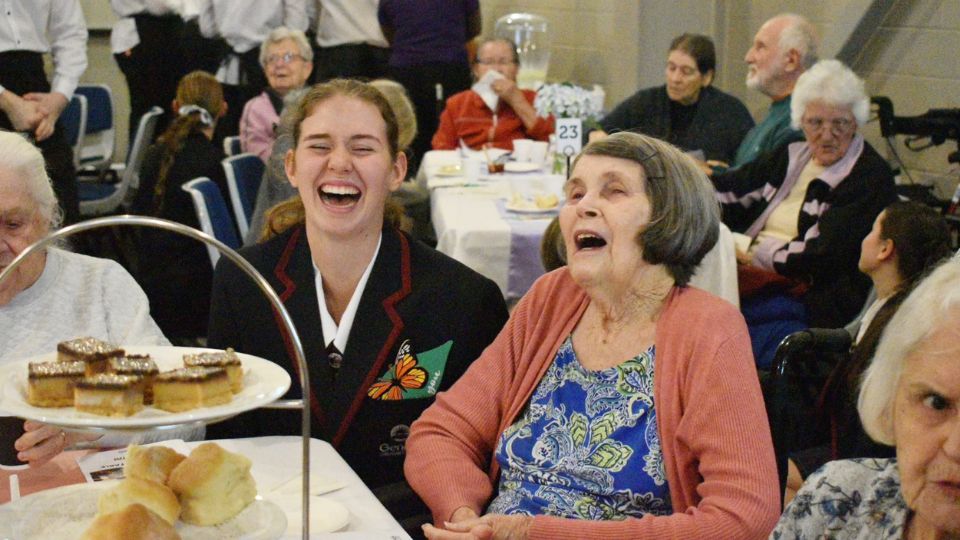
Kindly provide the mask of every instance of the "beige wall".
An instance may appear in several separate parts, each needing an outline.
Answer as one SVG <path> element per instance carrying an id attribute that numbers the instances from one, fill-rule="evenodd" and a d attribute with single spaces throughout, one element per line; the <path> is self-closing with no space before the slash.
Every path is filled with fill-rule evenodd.
<path id="1" fill-rule="evenodd" d="M 529 12 L 545 16 L 550 23 L 553 42 L 549 80 L 604 85 L 609 108 L 640 88 L 661 83 L 665 49 L 672 37 L 686 30 L 713 35 L 718 51 L 717 86 L 741 98 L 758 118 L 769 104 L 763 96 L 745 89 L 743 57 L 757 28 L 768 17 L 787 10 L 805 15 L 819 27 L 824 38 L 823 56 L 833 56 L 843 43 L 858 15 L 871 4 L 871 0 L 481 0 L 485 36 L 492 34 L 496 19 L 510 12 Z M 870 94 L 890 96 L 899 115 L 914 115 L 936 107 L 960 107 L 960 0 L 898 0 L 852 67 L 866 79 Z M 118 153 L 122 157 L 126 149 L 125 130 L 128 107 L 125 82 L 110 54 L 107 38 L 91 38 L 89 50 L 90 64 L 83 81 L 107 82 L 115 91 L 121 135 L 118 139 Z M 939 180 L 943 192 L 950 192 L 957 179 L 947 176 L 946 154 L 955 147 L 950 144 L 921 153 L 908 152 L 899 141 L 897 151 L 915 173 L 914 178 L 924 181 Z M 884 151 L 875 122 L 864 129 L 872 144 Z"/>

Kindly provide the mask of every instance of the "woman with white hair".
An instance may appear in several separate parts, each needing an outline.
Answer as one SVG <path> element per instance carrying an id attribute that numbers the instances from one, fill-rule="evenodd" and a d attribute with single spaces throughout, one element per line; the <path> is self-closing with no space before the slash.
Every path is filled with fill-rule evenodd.
<path id="1" fill-rule="evenodd" d="M 272 147 L 277 136 L 276 130 L 284 104 L 284 98 L 293 91 L 303 87 L 313 70 L 313 51 L 303 31 L 280 26 L 272 30 L 260 47 L 259 61 L 269 85 L 258 95 L 245 103 L 240 122 L 239 132 L 242 151 L 256 154 L 266 163 L 270 156 Z"/>
<path id="2" fill-rule="evenodd" d="M 866 432 L 878 442 L 896 447 L 896 459 L 856 459 L 831 462 L 810 477 L 783 515 L 771 538 L 867 537 L 880 539 L 919 538 L 960 538 L 960 366 L 960 261 L 953 259 L 942 264 L 911 293 L 890 322 L 866 375 L 859 395 L 858 410 Z"/>
<path id="3" fill-rule="evenodd" d="M 55 246 L 32 254 L 0 283 L 0 364 L 26 359 L 38 355 L 56 352 L 57 342 L 78 337 L 90 336 L 122 345 L 165 345 L 169 344 L 151 317 L 147 297 L 129 274 L 116 262 L 69 252 Z M 6 269 L 19 254 L 59 225 L 61 217 L 57 202 L 39 150 L 17 134 L 0 131 L 0 272 Z M 18 458 L 33 463 L 45 461 L 73 442 L 86 437 L 28 421 L 25 433 L 17 442 Z M 12 437 L 0 435 L 0 444 L 12 444 Z"/>
<path id="4" fill-rule="evenodd" d="M 822 60 L 800 77 L 793 93 L 791 107 L 792 126 L 803 131 L 805 141 L 789 143 L 737 169 L 712 177 L 723 209 L 723 220 L 734 232 L 744 234 L 738 254 L 742 309 L 749 325 L 759 367 L 768 367 L 781 337 L 809 326 L 838 327 L 848 323 L 863 307 L 871 281 L 858 271 L 859 242 L 868 234 L 877 215 L 896 198 L 892 172 L 882 157 L 867 143 L 857 129 L 868 121 L 869 101 L 862 80 L 838 60 Z"/>

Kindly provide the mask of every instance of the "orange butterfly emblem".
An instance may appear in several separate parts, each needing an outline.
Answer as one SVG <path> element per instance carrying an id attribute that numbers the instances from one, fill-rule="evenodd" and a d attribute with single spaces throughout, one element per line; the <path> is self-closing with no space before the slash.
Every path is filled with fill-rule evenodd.
<path id="1" fill-rule="evenodd" d="M 402 400 L 404 390 L 414 390 L 422 388 L 426 384 L 428 377 L 428 372 L 418 365 L 416 358 L 409 353 L 409 345 L 405 342 L 401 347 L 396 360 L 391 370 L 369 388 L 368 394 L 372 399 L 389 400 Z"/>

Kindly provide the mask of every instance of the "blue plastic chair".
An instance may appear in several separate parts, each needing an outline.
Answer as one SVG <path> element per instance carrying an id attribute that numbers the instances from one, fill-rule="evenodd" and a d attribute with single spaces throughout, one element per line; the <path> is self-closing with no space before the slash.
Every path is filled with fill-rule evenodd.
<path id="1" fill-rule="evenodd" d="M 238 155 L 242 153 L 242 148 L 241 141 L 239 136 L 229 136 L 224 138 L 223 143 L 223 149 L 224 153 L 227 157 Z"/>
<path id="2" fill-rule="evenodd" d="M 159 117 L 163 114 L 163 110 L 158 107 L 154 107 L 141 117 L 135 137 L 128 156 L 126 165 L 121 169 L 117 167 L 118 174 L 120 178 L 120 182 L 110 182 L 103 179 L 79 182 L 78 187 L 80 202 L 80 212 L 83 217 L 99 215 L 115 211 L 121 204 L 132 202 L 133 194 L 139 185 L 139 170 L 146 151 L 153 137 Z"/>
<path id="3" fill-rule="evenodd" d="M 206 177 L 200 177 L 186 183 L 182 187 L 192 198 L 200 225 L 203 232 L 219 240 L 231 248 L 238 249 L 240 245 L 240 241 L 233 223 L 228 209 L 218 186 L 213 181 Z M 220 255 L 218 250 L 211 246 L 206 245 L 213 268 L 215 267 Z"/>
<path id="4" fill-rule="evenodd" d="M 84 96 L 87 101 L 86 119 L 83 142 L 80 148 L 79 157 L 79 166 L 101 172 L 111 165 L 115 149 L 115 130 L 113 97 L 110 87 L 100 84 L 96 85 L 81 85 L 77 87 L 75 93 Z"/>
<path id="5" fill-rule="evenodd" d="M 80 153 L 86 129 L 87 109 L 87 101 L 85 96 L 78 94 L 74 94 L 66 107 L 59 117 L 57 128 L 63 130 L 68 143 L 73 150 L 73 157 L 74 165 L 79 169 L 80 157 Z"/>
<path id="6" fill-rule="evenodd" d="M 222 162 L 226 177 L 231 203 L 241 237 L 246 237 L 252 217 L 258 192 L 264 173 L 265 165 L 261 159 L 253 154 L 245 153 L 239 155 L 226 158 Z"/>

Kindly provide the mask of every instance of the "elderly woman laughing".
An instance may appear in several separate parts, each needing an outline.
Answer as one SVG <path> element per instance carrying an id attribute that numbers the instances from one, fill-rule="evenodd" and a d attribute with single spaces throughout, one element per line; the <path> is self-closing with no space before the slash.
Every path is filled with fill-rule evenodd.
<path id="1" fill-rule="evenodd" d="M 588 145 L 574 165 L 560 219 L 569 265 L 542 277 L 519 303 L 506 327 L 459 381 L 412 425 L 405 468 L 406 478 L 431 509 L 437 526 L 424 526 L 428 538 L 585 538 L 666 537 L 753 538 L 766 536 L 778 514 L 777 480 L 769 431 L 744 323 L 733 305 L 686 285 L 699 261 L 717 240 L 718 210 L 710 185 L 693 160 L 666 143 L 634 133 L 620 133 Z"/>
<path id="2" fill-rule="evenodd" d="M 960 261 L 953 259 L 941 265 L 909 295 L 889 324 L 860 390 L 858 408 L 865 430 L 876 441 L 896 447 L 896 459 L 859 459 L 831 462 L 810 477 L 786 510 L 771 538 L 817 538 L 826 536 L 838 538 L 912 539 L 921 538 L 960 539 Z"/>

